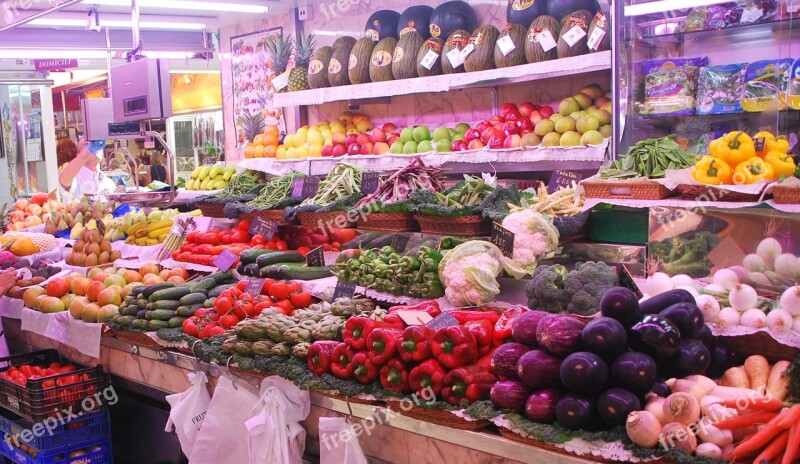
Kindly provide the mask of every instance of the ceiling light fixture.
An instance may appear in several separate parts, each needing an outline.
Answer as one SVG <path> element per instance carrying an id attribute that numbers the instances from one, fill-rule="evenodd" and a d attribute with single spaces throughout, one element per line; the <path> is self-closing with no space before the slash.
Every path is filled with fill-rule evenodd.
<path id="1" fill-rule="evenodd" d="M 192 23 L 149 21 L 140 21 L 140 28 L 144 29 L 163 30 L 202 30 L 208 27 L 206 23 Z M 84 28 L 86 25 L 86 20 L 67 18 L 40 18 L 30 22 L 29 25 L 34 26 L 61 27 L 69 28 L 67 27 Z M 133 23 L 129 20 L 102 19 L 102 26 L 114 29 L 130 29 Z"/>
<path id="2" fill-rule="evenodd" d="M 69 59 L 103 59 L 107 57 L 107 52 L 100 50 L 44 50 L 22 49 L 0 49 L 0 58 L 40 59 L 58 59 L 62 58 Z"/>
<path id="3" fill-rule="evenodd" d="M 624 14 L 629 17 L 634 16 L 639 16 L 652 14 L 663 13 L 680 9 L 690 8 L 695 8 L 723 3 L 729 3 L 725 0 L 695 0 L 691 2 L 691 5 L 687 5 L 685 1 L 679 0 L 661 0 L 631 5 L 626 5 L 624 9 Z"/>
<path id="4" fill-rule="evenodd" d="M 241 3 L 213 2 L 182 0 L 172 0 L 168 1 L 160 0 L 140 0 L 138 3 L 141 8 L 153 8 L 195 10 L 226 12 L 263 14 L 269 12 L 269 7 L 264 5 Z M 84 3 L 88 4 L 130 7 L 131 3 L 130 0 L 85 0 Z"/>

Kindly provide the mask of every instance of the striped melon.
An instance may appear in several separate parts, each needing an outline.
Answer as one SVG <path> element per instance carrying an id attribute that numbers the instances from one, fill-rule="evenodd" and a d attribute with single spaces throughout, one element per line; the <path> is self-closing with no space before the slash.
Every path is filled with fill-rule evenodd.
<path id="1" fill-rule="evenodd" d="M 327 71 L 332 54 L 332 48 L 328 46 L 325 46 L 318 49 L 315 53 L 308 67 L 308 79 L 309 87 L 313 89 L 329 87 L 328 75 Z"/>
<path id="2" fill-rule="evenodd" d="M 464 67 L 467 72 L 481 71 L 495 68 L 494 58 L 493 56 L 496 43 L 500 33 L 498 29 L 491 25 L 485 25 L 477 28 L 473 33 L 470 39 L 470 44 L 475 49 L 465 57 Z"/>
<path id="3" fill-rule="evenodd" d="M 526 28 L 518 24 L 512 23 L 508 23 L 500 33 L 494 51 L 494 60 L 496 68 L 501 68 L 525 64 L 526 60 L 524 44 L 526 35 Z M 513 50 L 510 50 L 502 47 L 508 44 L 513 45 Z"/>
<path id="4" fill-rule="evenodd" d="M 337 38 L 331 46 L 334 51 L 339 48 L 343 46 L 348 46 L 351 48 L 355 45 L 356 39 L 352 37 L 348 36 L 344 36 Z"/>
<path id="5" fill-rule="evenodd" d="M 594 17 L 588 31 L 587 45 L 590 53 L 602 51 L 610 50 L 610 43 L 611 39 L 609 22 L 603 12 L 597 12 Z"/>
<path id="6" fill-rule="evenodd" d="M 525 42 L 525 52 L 528 63 L 532 63 L 556 59 L 557 57 L 557 47 L 553 47 L 545 51 L 545 46 L 549 46 L 551 42 L 556 44 L 560 35 L 561 26 L 558 20 L 552 16 L 542 15 L 533 22 L 528 30 Z"/>
<path id="7" fill-rule="evenodd" d="M 388 37 L 380 41 L 374 48 L 370 61 L 369 72 L 370 78 L 372 82 L 376 82 L 389 81 L 394 79 L 392 71 L 393 54 L 398 42 L 392 37 Z"/>
<path id="8" fill-rule="evenodd" d="M 352 50 L 349 59 L 348 69 L 349 75 L 349 79 L 352 84 L 360 84 L 370 82 L 369 71 L 369 66 L 370 60 L 375 44 L 371 37 L 367 36 L 357 41 Z"/>
<path id="9" fill-rule="evenodd" d="M 466 72 L 462 63 L 460 66 L 454 68 L 451 61 L 447 56 L 452 50 L 458 50 L 459 52 L 468 45 L 471 34 L 465 30 L 456 30 L 448 37 L 442 50 L 441 59 L 443 73 L 448 74 Z"/>
<path id="10" fill-rule="evenodd" d="M 338 48 L 334 47 L 328 68 L 328 78 L 330 85 L 334 87 L 337 86 L 348 85 L 350 84 L 348 67 L 350 56 L 355 41 L 353 38 L 352 42 L 346 41 Z"/>
<path id="11" fill-rule="evenodd" d="M 425 41 L 419 51 L 417 58 L 417 74 L 421 77 L 438 75 L 442 74 L 442 52 L 444 44 L 444 41 L 438 38 L 432 38 Z M 435 58 L 432 63 L 428 66 L 425 65 L 426 56 L 428 56 L 429 52 L 435 55 Z"/>
<path id="12" fill-rule="evenodd" d="M 417 72 L 416 67 L 417 63 L 416 59 L 420 49 L 422 47 L 424 40 L 420 34 L 414 30 L 410 30 L 402 35 L 393 52 L 392 67 L 392 73 L 395 79 L 404 79 L 417 77 Z"/>
<path id="13" fill-rule="evenodd" d="M 592 14 L 586 10 L 579 10 L 566 17 L 562 22 L 561 33 L 558 41 L 557 52 L 558 58 L 574 57 L 588 53 L 587 41 L 588 37 L 588 30 L 592 20 Z M 569 37 L 577 31 L 583 31 L 582 38 L 570 42 Z"/>

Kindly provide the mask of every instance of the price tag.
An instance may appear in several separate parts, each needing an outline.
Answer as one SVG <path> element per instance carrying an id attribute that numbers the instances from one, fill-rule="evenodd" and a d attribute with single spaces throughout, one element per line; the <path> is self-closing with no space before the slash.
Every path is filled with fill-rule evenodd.
<path id="1" fill-rule="evenodd" d="M 516 49 L 516 47 L 512 40 L 510 36 L 506 35 L 497 41 L 497 45 L 504 56 L 506 56 L 514 50 Z"/>
<path id="2" fill-rule="evenodd" d="M 313 198 L 317 194 L 319 187 L 320 179 L 316 177 L 305 178 L 305 182 L 303 187 L 302 196 L 306 198 Z"/>
<path id="3" fill-rule="evenodd" d="M 470 55 L 475 49 L 474 44 L 470 43 L 465 47 L 465 48 L 461 50 L 461 55 L 462 61 L 466 59 L 468 55 Z"/>
<path id="4" fill-rule="evenodd" d="M 289 85 L 289 81 L 288 76 L 284 73 L 283 73 L 272 79 L 272 84 L 276 91 L 279 91 L 285 88 Z"/>
<path id="5" fill-rule="evenodd" d="M 641 299 L 644 295 L 643 294 L 634 280 L 632 275 L 628 269 L 625 265 L 621 265 L 619 275 L 620 284 L 625 287 L 633 291 L 636 296 Z"/>
<path id="6" fill-rule="evenodd" d="M 334 301 L 338 298 L 351 298 L 355 295 L 356 289 L 356 284 L 347 282 L 339 281 L 335 289 L 333 297 Z"/>
<path id="7" fill-rule="evenodd" d="M 431 328 L 435 330 L 446 327 L 455 326 L 459 325 L 459 321 L 447 312 L 444 312 L 426 324 L 426 326 Z"/>
<path id="8" fill-rule="evenodd" d="M 420 62 L 420 65 L 429 70 L 431 70 L 433 66 L 439 58 L 439 54 L 433 51 L 434 50 L 429 50 Z"/>
<path id="9" fill-rule="evenodd" d="M 562 36 L 569 46 L 572 47 L 579 42 L 582 38 L 586 36 L 586 31 L 579 26 L 573 26 L 569 31 Z"/>
<path id="10" fill-rule="evenodd" d="M 457 68 L 463 64 L 464 60 L 461 53 L 458 49 L 454 49 L 449 52 L 446 55 L 451 64 L 452 68 Z"/>
<path id="11" fill-rule="evenodd" d="M 765 148 L 766 141 L 765 137 L 759 137 L 754 140 L 754 142 L 755 150 L 758 152 L 763 151 Z"/>
<path id="12" fill-rule="evenodd" d="M 235 263 L 238 259 L 238 256 L 230 250 L 226 249 L 219 255 L 214 259 L 213 263 L 220 271 L 224 272 L 232 268 Z"/>
<path id="13" fill-rule="evenodd" d="M 582 179 L 582 175 L 576 172 L 559 170 L 554 170 L 547 187 L 548 192 L 553 193 L 561 187 L 568 188 L 572 187 L 572 182 L 578 183 Z"/>
<path id="14" fill-rule="evenodd" d="M 541 46 L 544 52 L 547 52 L 557 47 L 557 43 L 552 34 L 549 30 L 543 30 L 541 33 L 537 34 L 536 39 Z"/>
<path id="15" fill-rule="evenodd" d="M 252 296 L 260 295 L 262 291 L 265 279 L 249 279 L 244 293 L 246 293 Z"/>
<path id="16" fill-rule="evenodd" d="M 106 227 L 103 221 L 101 220 L 97 220 L 96 223 L 97 229 L 100 234 L 101 237 L 104 237 L 106 233 Z"/>
<path id="17" fill-rule="evenodd" d="M 294 197 L 298 197 L 302 196 L 306 178 L 297 178 L 292 181 L 291 196 Z"/>
<path id="18" fill-rule="evenodd" d="M 594 50 L 598 50 L 600 43 L 604 37 L 606 33 L 602 28 L 596 27 L 590 36 L 587 43 L 589 49 Z"/>
<path id="19" fill-rule="evenodd" d="M 504 255 L 508 257 L 512 257 L 513 253 L 515 236 L 512 232 L 505 228 L 500 224 L 496 222 L 493 222 L 491 232 L 490 242 L 500 248 Z"/>
<path id="20" fill-rule="evenodd" d="M 380 172 L 367 172 L 362 175 L 361 184 L 361 193 L 366 194 L 371 194 L 375 192 L 378 188 L 380 177 Z"/>
<path id="21" fill-rule="evenodd" d="M 30 280 L 32 277 L 32 272 L 27 268 L 21 268 L 18 273 L 17 276 L 19 280 Z"/>
<path id="22" fill-rule="evenodd" d="M 391 247 L 398 253 L 402 253 L 405 251 L 410 238 L 409 236 L 400 234 L 396 234 L 392 236 Z"/>
<path id="23" fill-rule="evenodd" d="M 399 310 L 395 312 L 399 318 L 408 326 L 414 326 L 425 325 L 433 320 L 430 314 L 424 311 L 406 310 Z"/>
<path id="24" fill-rule="evenodd" d="M 307 253 L 306 258 L 306 263 L 307 267 L 319 267 L 324 266 L 324 252 L 322 247 L 318 247 Z"/>
<path id="25" fill-rule="evenodd" d="M 268 242 L 272 239 L 277 231 L 278 227 L 278 223 L 260 216 L 257 216 L 253 221 L 248 232 L 252 235 L 262 235 Z"/>

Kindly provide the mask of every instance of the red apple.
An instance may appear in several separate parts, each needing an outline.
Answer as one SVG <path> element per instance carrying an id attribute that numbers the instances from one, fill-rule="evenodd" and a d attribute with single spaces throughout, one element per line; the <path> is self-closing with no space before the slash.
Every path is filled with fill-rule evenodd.
<path id="1" fill-rule="evenodd" d="M 451 144 L 451 151 L 454 152 L 459 151 L 463 151 L 467 150 L 467 142 L 464 140 L 454 140 Z M 474 139 L 472 140 L 476 140 L 478 139 Z"/>
<path id="2" fill-rule="evenodd" d="M 346 137 L 347 137 L 346 133 L 341 131 L 338 131 L 332 134 L 332 142 L 334 145 L 339 144 L 344 144 L 346 141 Z"/>
<path id="3" fill-rule="evenodd" d="M 383 131 L 388 133 L 390 132 L 394 132 L 397 128 L 397 126 L 395 124 L 391 123 L 387 123 L 383 125 Z"/>
<path id="4" fill-rule="evenodd" d="M 510 112 L 506 115 L 505 120 L 506 122 L 513 121 L 515 121 L 522 118 L 522 117 L 519 112 Z"/>
<path id="5" fill-rule="evenodd" d="M 519 113 L 519 110 L 515 104 L 506 102 L 502 105 L 500 113 L 502 117 L 507 118 L 507 115 L 511 113 Z"/>
<path id="6" fill-rule="evenodd" d="M 372 141 L 369 135 L 365 133 L 363 133 L 357 136 L 356 144 L 357 142 L 359 145 L 363 145 Z"/>
<path id="7" fill-rule="evenodd" d="M 472 141 L 472 140 L 479 139 L 481 135 L 480 136 L 481 132 L 477 129 L 469 129 L 465 132 L 464 136 L 464 140 L 468 143 Z"/>
<path id="8" fill-rule="evenodd" d="M 321 156 L 324 157 L 331 157 L 333 156 L 333 152 L 334 146 L 332 145 L 326 145 L 322 147 Z"/>
<path id="9" fill-rule="evenodd" d="M 512 148 L 516 148 L 520 147 L 521 143 L 521 136 L 517 134 L 511 134 L 505 138 L 503 144 L 503 148 L 509 149 Z"/>
<path id="10" fill-rule="evenodd" d="M 532 112 L 536 110 L 535 106 L 533 103 L 529 102 L 525 102 L 521 104 L 520 104 L 518 109 L 521 116 L 528 117 L 529 117 Z"/>
<path id="11" fill-rule="evenodd" d="M 374 128 L 371 132 L 370 139 L 373 143 L 384 142 L 386 142 L 387 138 L 386 137 L 386 133 L 383 129 L 379 128 Z"/>
<path id="12" fill-rule="evenodd" d="M 484 148 L 485 145 L 478 139 L 473 139 L 475 140 L 471 140 L 467 146 L 467 149 L 472 150 L 474 150 Z"/>
<path id="13" fill-rule="evenodd" d="M 539 111 L 541 114 L 542 118 L 546 119 L 550 117 L 554 113 L 553 108 L 547 105 L 544 105 L 540 107 Z"/>
<path id="14" fill-rule="evenodd" d="M 343 144 L 336 144 L 333 148 L 332 152 L 332 156 L 335 157 L 341 157 L 347 154 L 347 149 L 345 145 Z"/>
<path id="15" fill-rule="evenodd" d="M 377 142 L 376 144 L 375 142 L 373 149 L 373 153 L 377 155 L 382 155 L 388 153 L 390 149 L 390 145 L 384 142 Z"/>
<path id="16" fill-rule="evenodd" d="M 348 155 L 352 156 L 361 154 L 361 147 L 356 143 L 355 143 L 351 145 L 350 144 L 347 150 L 347 155 Z"/>
<path id="17" fill-rule="evenodd" d="M 358 135 L 354 134 L 348 134 L 344 143 L 348 147 L 354 144 L 358 143 Z"/>
<path id="18" fill-rule="evenodd" d="M 492 127 L 485 129 L 480 135 L 480 138 L 484 145 L 488 145 L 491 138 L 494 137 L 498 138 L 502 141 L 504 136 L 501 130 Z"/>
<path id="19" fill-rule="evenodd" d="M 367 142 L 361 145 L 360 154 L 365 155 L 372 155 L 374 151 L 374 144 L 371 142 Z"/>
<path id="20" fill-rule="evenodd" d="M 394 144 L 395 142 L 399 141 L 399 136 L 395 134 L 390 134 L 387 138 L 387 139 L 386 143 L 390 146 Z"/>
<path id="21" fill-rule="evenodd" d="M 527 132 L 533 131 L 534 127 L 535 127 L 531 121 L 530 119 L 526 118 L 523 117 L 516 121 L 515 123 L 519 131 L 518 133 L 521 133 L 523 131 L 529 131 Z"/>
<path id="22" fill-rule="evenodd" d="M 487 147 L 491 149 L 499 149 L 503 147 L 503 143 L 505 139 L 505 136 L 501 134 L 494 134 L 489 137 L 488 141 L 486 144 Z"/>
<path id="23" fill-rule="evenodd" d="M 501 130 L 505 136 L 508 136 L 514 134 L 518 134 L 520 129 L 515 121 L 507 121 L 503 126 Z"/>
<path id="24" fill-rule="evenodd" d="M 505 118 L 500 116 L 494 116 L 489 119 L 489 124 L 496 127 L 499 123 L 502 126 L 505 122 Z"/>
<path id="25" fill-rule="evenodd" d="M 529 115 L 529 119 L 534 126 L 539 122 L 544 119 L 545 119 L 539 111 L 540 110 L 535 110 Z"/>

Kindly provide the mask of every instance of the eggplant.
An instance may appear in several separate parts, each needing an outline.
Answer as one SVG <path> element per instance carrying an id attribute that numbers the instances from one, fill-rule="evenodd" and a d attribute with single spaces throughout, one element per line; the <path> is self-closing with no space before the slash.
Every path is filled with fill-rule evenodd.
<path id="1" fill-rule="evenodd" d="M 676 377 L 685 377 L 691 375 L 705 375 L 711 363 L 711 355 L 707 347 L 698 340 L 690 339 L 685 339 L 680 341 L 678 351 L 671 359 L 671 367 Z"/>
<path id="2" fill-rule="evenodd" d="M 607 365 L 600 357 L 593 353 L 587 352 L 577 352 L 567 357 L 561 364 L 559 373 L 561 381 L 566 388 L 573 392 L 591 394 L 600 392 L 604 390 L 609 378 L 609 373 Z"/>
<path id="3" fill-rule="evenodd" d="M 550 424 L 556 422 L 556 408 L 558 401 L 562 398 L 563 394 L 560 390 L 548 388 L 549 389 L 541 389 L 536 391 L 531 394 L 526 402 L 525 409 L 525 415 L 530 420 L 539 423 Z"/>
<path id="4" fill-rule="evenodd" d="M 492 355 L 491 362 L 491 367 L 495 375 L 501 378 L 518 379 L 517 368 L 517 364 L 521 356 L 530 351 L 528 347 L 519 343 L 507 343 L 498 347 Z"/>
<path id="5" fill-rule="evenodd" d="M 544 388 L 560 386 L 560 372 L 562 361 L 563 360 L 559 357 L 541 350 L 532 350 L 522 355 L 519 359 L 517 366 L 517 374 L 520 381 L 533 388 Z"/>
<path id="6" fill-rule="evenodd" d="M 681 334 L 681 338 L 688 339 L 694 338 L 704 325 L 704 318 L 702 313 L 695 303 L 678 303 L 667 307 L 658 314 L 668 319 L 676 325 Z"/>
<path id="7" fill-rule="evenodd" d="M 708 325 L 704 324 L 695 336 L 694 338 L 702 343 L 711 351 L 715 346 L 713 333 Z"/>
<path id="8" fill-rule="evenodd" d="M 524 411 L 527 400 L 530 395 L 531 391 L 526 385 L 519 381 L 513 380 L 504 380 L 496 382 L 490 392 L 490 399 L 493 404 L 499 408 L 504 409 L 509 409 L 522 412 Z"/>
<path id="9" fill-rule="evenodd" d="M 691 293 L 683 289 L 674 289 L 662 293 L 652 297 L 640 303 L 640 314 L 643 316 L 647 314 L 657 314 L 659 313 L 668 307 L 680 303 L 695 303 L 695 298 Z"/>
<path id="10" fill-rule="evenodd" d="M 661 381 L 656 381 L 652 386 L 649 393 L 652 393 L 660 397 L 666 398 L 672 393 L 671 389 L 665 382 Z"/>
<path id="11" fill-rule="evenodd" d="M 641 403 L 636 394 L 622 388 L 613 388 L 600 395 L 597 402 L 598 412 L 601 419 L 610 426 L 614 427 L 624 425 L 630 412 L 641 410 Z"/>
<path id="12" fill-rule="evenodd" d="M 539 346 L 536 339 L 537 329 L 540 321 L 545 317 L 552 314 L 544 311 L 533 310 L 524 313 L 515 318 L 512 323 L 512 337 L 517 342 L 535 348 Z"/>
<path id="13" fill-rule="evenodd" d="M 606 291 L 603 295 L 600 301 L 600 311 L 602 316 L 611 318 L 617 320 L 626 328 L 630 328 L 634 323 L 640 319 L 640 307 L 637 295 L 631 290 L 625 287 L 615 287 Z"/>
<path id="14" fill-rule="evenodd" d="M 580 350 L 581 344 L 581 335 L 584 328 L 585 324 L 569 316 L 557 314 L 552 314 L 543 318 L 539 323 L 536 336 L 539 346 L 551 353 L 560 356 L 565 356 Z"/>
<path id="15" fill-rule="evenodd" d="M 591 397 L 585 395 L 575 394 L 567 394 L 560 399 L 556 406 L 556 418 L 559 425 L 567 429 L 574 430 L 588 427 L 597 421 L 597 417 L 595 405 Z"/>
<path id="16" fill-rule="evenodd" d="M 611 364 L 611 377 L 615 385 L 623 387 L 638 393 L 644 393 L 651 389 L 657 377 L 658 371 L 656 362 L 649 356 L 643 353 L 637 352 L 629 352 L 621 355 Z"/>
<path id="17" fill-rule="evenodd" d="M 728 369 L 740 365 L 738 357 L 729 347 L 721 343 L 717 343 L 710 351 L 711 353 L 711 364 L 709 368 L 708 374 L 713 377 L 719 377 Z"/>
<path id="18" fill-rule="evenodd" d="M 602 357 L 605 361 L 610 362 L 625 351 L 627 347 L 627 336 L 625 327 L 618 321 L 609 317 L 602 317 L 589 322 L 582 331 L 581 341 L 584 350 L 594 353 Z"/>
<path id="19" fill-rule="evenodd" d="M 632 326 L 628 333 L 628 339 L 630 347 L 634 350 L 643 352 L 651 356 L 656 359 L 667 359 L 677 352 L 680 339 L 680 333 L 677 327 L 669 320 L 661 316 L 649 314 L 644 316 L 641 320 Z"/>

